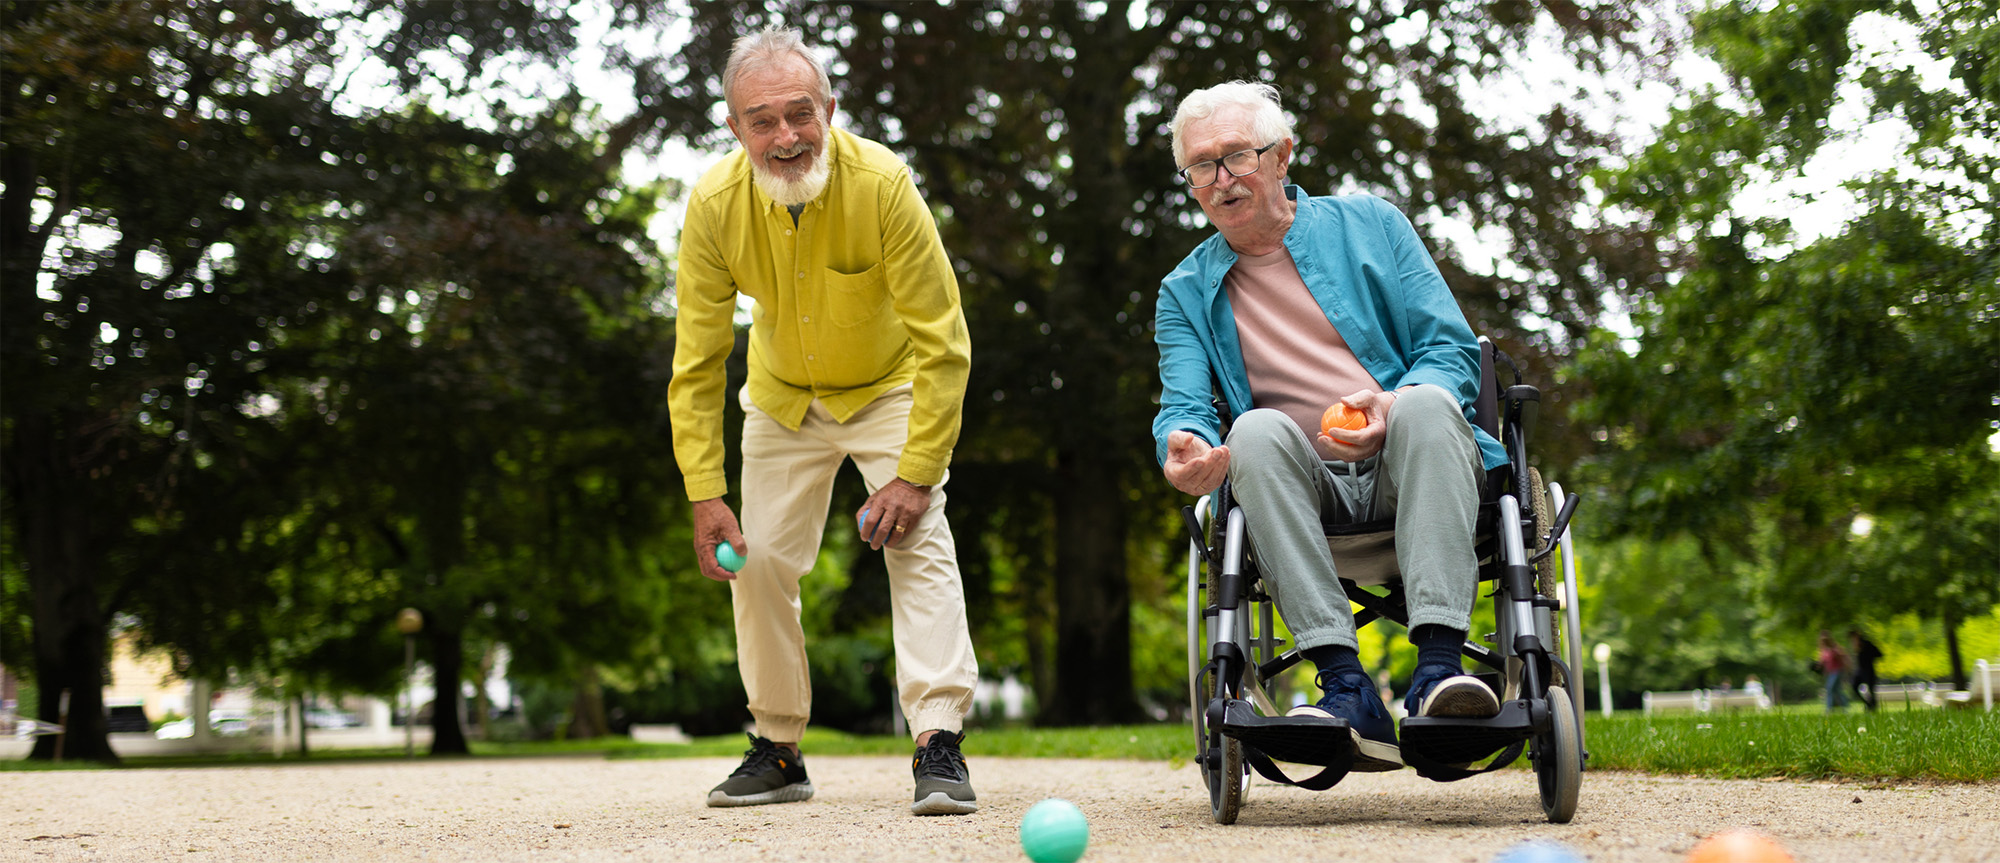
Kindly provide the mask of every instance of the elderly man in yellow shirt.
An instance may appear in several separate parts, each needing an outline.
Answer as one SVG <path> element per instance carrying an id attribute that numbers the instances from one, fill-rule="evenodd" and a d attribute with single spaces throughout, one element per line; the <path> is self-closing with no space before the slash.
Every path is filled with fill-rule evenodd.
<path id="1" fill-rule="evenodd" d="M 696 556 L 704 576 L 731 583 L 739 663 L 756 729 L 742 765 L 707 798 L 711 807 L 803 801 L 814 793 L 798 750 L 811 699 L 798 583 L 816 561 L 837 469 L 852 458 L 872 493 L 855 519 L 870 549 L 886 549 L 900 702 L 916 740 L 914 815 L 969 814 L 978 808 L 959 743 L 977 678 L 954 542 L 944 512 L 947 469 L 959 431 L 971 349 L 954 272 L 907 166 L 881 145 L 828 126 L 835 103 L 826 71 L 793 30 L 771 29 L 737 40 L 722 77 L 730 128 L 742 146 L 701 178 L 691 195 L 678 253 L 675 370 L 669 391 L 675 453 L 692 503 Z M 742 523 L 727 505 L 722 433 L 725 375 L 739 293 L 754 300 L 749 339 L 749 377 L 738 398 L 747 415 L 743 434 Z M 715 554 L 723 541 L 744 557 L 738 573 L 723 569 Z"/>

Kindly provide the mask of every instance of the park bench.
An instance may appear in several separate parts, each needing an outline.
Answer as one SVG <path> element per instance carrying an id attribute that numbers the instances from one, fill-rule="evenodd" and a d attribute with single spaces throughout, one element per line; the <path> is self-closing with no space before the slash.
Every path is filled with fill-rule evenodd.
<path id="1" fill-rule="evenodd" d="M 2000 699 L 2000 693 L 1996 693 L 1996 688 L 2000 688 L 2000 664 L 1990 663 L 1983 658 L 1975 662 L 1975 669 L 1968 682 L 1968 690 L 1941 690 L 1936 694 L 1943 706 L 1958 707 L 1969 707 L 1980 706 L 1989 711 L 1993 709 L 1994 702 Z"/>
<path id="2" fill-rule="evenodd" d="M 1742 708 L 1769 709 L 1772 703 L 1766 694 L 1744 690 L 1717 690 L 1700 689 L 1688 691 L 1646 692 L 1642 696 L 1643 712 L 1649 714 L 1659 710 L 1688 709 L 1704 713 L 1719 709 L 1737 709 Z"/>

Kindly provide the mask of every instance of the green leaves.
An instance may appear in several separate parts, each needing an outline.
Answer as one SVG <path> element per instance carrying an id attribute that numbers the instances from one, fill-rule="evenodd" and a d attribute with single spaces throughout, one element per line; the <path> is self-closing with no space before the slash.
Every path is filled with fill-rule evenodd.
<path id="1" fill-rule="evenodd" d="M 1657 141 L 1612 178 L 1612 202 L 1641 209 L 1661 234 L 1679 236 L 1678 273 L 1652 289 L 1632 323 L 1640 330 L 1636 352 L 1602 336 L 1578 356 L 1576 375 L 1594 382 L 1595 393 L 1577 412 L 1604 444 L 1595 474 L 1614 493 L 1608 531 L 1658 537 L 1685 535 L 1747 556 L 1763 579 L 1772 617 L 1799 628 L 1909 612 L 1978 615 L 2000 596 L 1990 521 L 1973 513 L 1990 505 L 2000 466 L 1986 441 L 2000 419 L 2000 288 L 1991 148 L 1975 143 L 2000 107 L 1973 55 L 1994 45 L 1993 2 L 1948 4 L 1941 15 L 1923 15 L 1905 3 L 1808 2 L 1763 9 L 1724 3 L 1696 17 L 1697 43 L 1723 65 L 1742 96 L 1705 91 L 1677 110 Z M 1876 118 L 1902 119 L 1915 133 L 1897 167 L 1851 184 L 1864 209 L 1836 235 L 1798 245 L 1783 220 L 1744 221 L 1736 211 L 1745 182 L 1789 179 L 1827 142 L 1855 131 L 1829 126 L 1838 94 L 1855 82 L 1867 90 Z M 1898 58 L 1856 55 L 1857 28 L 1912 27 L 1933 61 L 1950 61 L 1956 82 L 1928 78 Z M 1864 515 L 1875 527 L 1865 538 L 1848 527 Z"/>

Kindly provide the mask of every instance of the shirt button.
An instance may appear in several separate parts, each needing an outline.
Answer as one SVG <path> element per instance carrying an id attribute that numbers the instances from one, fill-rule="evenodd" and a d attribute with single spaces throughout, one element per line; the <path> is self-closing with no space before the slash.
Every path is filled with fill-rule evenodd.
<path id="1" fill-rule="evenodd" d="M 785 235 L 789 236 L 793 235 L 793 230 L 788 229 L 785 231 Z"/>
<path id="2" fill-rule="evenodd" d="M 797 273 L 797 278 L 801 280 L 805 278 L 805 274 L 802 272 Z"/>
<path id="3" fill-rule="evenodd" d="M 810 323 L 811 319 L 810 316 L 801 316 L 802 323 Z"/>
<path id="4" fill-rule="evenodd" d="M 805 358 L 809 361 L 813 361 L 816 360 L 816 356 L 812 354 L 808 354 Z"/>

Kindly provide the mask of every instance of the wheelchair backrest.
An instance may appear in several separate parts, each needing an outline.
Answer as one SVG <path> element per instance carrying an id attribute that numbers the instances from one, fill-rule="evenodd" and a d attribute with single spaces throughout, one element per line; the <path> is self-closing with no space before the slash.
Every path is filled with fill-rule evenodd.
<path id="1" fill-rule="evenodd" d="M 1498 397 L 1499 386 L 1494 356 L 1496 349 L 1491 340 L 1481 335 L 1478 339 L 1480 359 L 1480 388 L 1474 404 L 1474 422 L 1496 440 L 1501 440 L 1499 428 Z"/>

